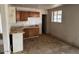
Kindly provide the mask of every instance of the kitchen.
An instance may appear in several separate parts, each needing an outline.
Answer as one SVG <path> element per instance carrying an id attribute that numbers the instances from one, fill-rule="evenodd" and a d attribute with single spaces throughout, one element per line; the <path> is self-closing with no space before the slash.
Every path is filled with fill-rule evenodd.
<path id="1" fill-rule="evenodd" d="M 9 12 L 10 20 L 9 18 L 10 30 L 10 35 L 11 33 L 10 38 L 10 42 L 13 42 L 11 44 L 11 48 L 12 52 L 16 52 L 24 50 L 23 49 L 23 40 L 32 38 L 36 37 L 40 37 L 38 36 L 42 34 L 42 13 L 47 13 L 44 11 L 39 9 L 27 8 L 19 7 L 15 7 L 11 6 L 10 8 L 9 6 Z"/>

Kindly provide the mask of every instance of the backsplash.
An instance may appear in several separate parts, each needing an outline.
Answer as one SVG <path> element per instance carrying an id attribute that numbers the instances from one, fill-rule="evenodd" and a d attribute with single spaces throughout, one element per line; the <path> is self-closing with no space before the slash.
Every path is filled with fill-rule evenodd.
<path id="1" fill-rule="evenodd" d="M 25 26 L 38 25 L 42 23 L 42 22 L 40 18 L 41 17 L 30 17 L 29 16 L 28 21 L 24 21 L 20 22 L 22 21 L 15 22 L 17 23 L 12 26 Z"/>

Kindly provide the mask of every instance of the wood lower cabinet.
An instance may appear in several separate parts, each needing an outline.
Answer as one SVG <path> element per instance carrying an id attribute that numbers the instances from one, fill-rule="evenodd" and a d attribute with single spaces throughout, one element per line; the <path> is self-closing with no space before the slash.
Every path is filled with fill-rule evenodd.
<path id="1" fill-rule="evenodd" d="M 31 38 L 39 35 L 39 28 L 25 28 L 24 31 L 25 32 L 23 36 L 25 38 Z"/>
<path id="2" fill-rule="evenodd" d="M 22 31 L 24 31 L 23 38 L 25 38 L 29 37 L 29 29 L 27 28 L 26 30 L 26 28 Z"/>

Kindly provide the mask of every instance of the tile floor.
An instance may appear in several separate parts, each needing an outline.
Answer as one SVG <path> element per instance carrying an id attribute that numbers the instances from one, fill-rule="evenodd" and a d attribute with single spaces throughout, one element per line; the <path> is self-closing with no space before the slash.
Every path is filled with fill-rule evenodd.
<path id="1" fill-rule="evenodd" d="M 0 45 L 0 54 L 4 54 L 2 53 L 4 52 L 3 45 Z"/>
<path id="2" fill-rule="evenodd" d="M 43 36 L 39 36 L 38 38 L 29 39 L 25 39 L 24 42 L 24 51 L 23 52 L 19 52 L 19 53 L 28 54 L 78 54 L 79 53 L 79 49 L 70 45 L 68 45 L 68 44 L 61 41 L 60 40 L 50 36 L 46 35 L 41 35 Z"/>

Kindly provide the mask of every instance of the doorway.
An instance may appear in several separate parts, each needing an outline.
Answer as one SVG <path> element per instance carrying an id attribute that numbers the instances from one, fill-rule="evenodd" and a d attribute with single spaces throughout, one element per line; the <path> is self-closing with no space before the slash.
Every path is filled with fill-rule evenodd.
<path id="1" fill-rule="evenodd" d="M 46 34 L 46 24 L 47 16 L 48 15 L 44 14 L 42 16 L 42 33 L 45 34 Z"/>

